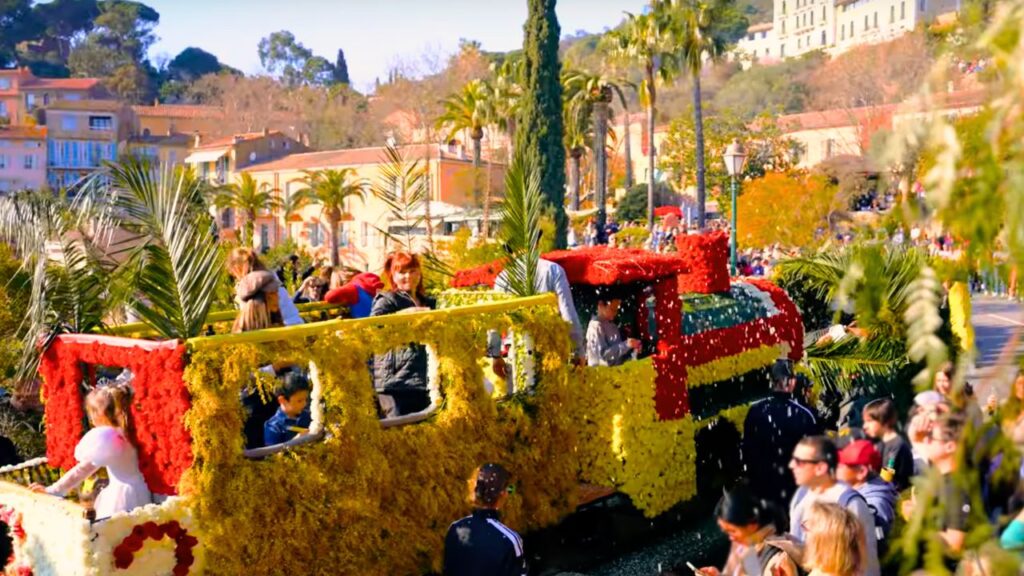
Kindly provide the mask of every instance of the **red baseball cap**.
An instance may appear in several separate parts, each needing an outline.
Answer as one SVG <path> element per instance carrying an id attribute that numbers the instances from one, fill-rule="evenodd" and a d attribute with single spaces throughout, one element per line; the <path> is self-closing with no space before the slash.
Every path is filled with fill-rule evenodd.
<path id="1" fill-rule="evenodd" d="M 839 463 L 850 466 L 867 466 L 872 470 L 876 472 L 880 470 L 881 466 L 881 455 L 875 447 L 873 443 L 867 440 L 856 440 L 849 443 L 846 447 L 839 451 L 838 458 Z"/>

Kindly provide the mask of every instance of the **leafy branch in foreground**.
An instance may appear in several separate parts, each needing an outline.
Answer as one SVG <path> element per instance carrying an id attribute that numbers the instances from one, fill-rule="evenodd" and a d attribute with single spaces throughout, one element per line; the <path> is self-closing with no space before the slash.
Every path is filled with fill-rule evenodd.
<path id="1" fill-rule="evenodd" d="M 505 180 L 505 198 L 500 206 L 501 222 L 501 238 L 509 252 L 509 258 L 506 267 L 510 291 L 517 296 L 527 296 L 535 294 L 535 281 L 540 253 L 541 223 L 544 201 L 540 191 L 540 183 L 535 154 L 518 149 L 506 173 Z"/>

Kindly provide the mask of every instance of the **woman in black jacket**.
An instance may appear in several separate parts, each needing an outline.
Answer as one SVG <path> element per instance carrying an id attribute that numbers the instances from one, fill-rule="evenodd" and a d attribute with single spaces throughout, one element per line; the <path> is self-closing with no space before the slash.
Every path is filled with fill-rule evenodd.
<path id="1" fill-rule="evenodd" d="M 384 417 L 391 417 L 422 411 L 430 405 L 427 370 L 428 361 L 426 348 L 420 344 L 412 343 L 407 346 L 394 349 L 384 354 L 377 355 L 374 360 L 374 383 Z M 413 312 L 435 308 L 435 301 L 424 294 L 420 262 L 416 255 L 405 252 L 396 252 L 389 255 L 384 266 L 383 276 L 389 290 L 378 293 L 372 304 L 371 316 Z"/>

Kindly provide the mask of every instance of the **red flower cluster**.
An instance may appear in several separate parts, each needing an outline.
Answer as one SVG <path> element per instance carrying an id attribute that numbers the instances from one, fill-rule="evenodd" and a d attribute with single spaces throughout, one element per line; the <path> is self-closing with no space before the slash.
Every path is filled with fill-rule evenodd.
<path id="1" fill-rule="evenodd" d="M 454 288 L 471 288 L 481 286 L 493 287 L 497 276 L 502 271 L 504 263 L 501 261 L 496 261 L 491 263 L 469 269 L 457 271 L 452 280 L 450 285 Z"/>
<path id="2" fill-rule="evenodd" d="M 16 548 L 24 544 L 26 537 L 26 533 L 23 526 L 20 515 L 11 507 L 0 504 L 0 523 L 8 525 L 15 547 Z M 28 566 L 23 565 L 19 566 L 13 566 L 16 552 L 11 555 L 6 561 L 5 573 L 13 574 L 17 576 L 33 576 L 32 569 Z"/>
<path id="3" fill-rule="evenodd" d="M 191 405 L 183 380 L 185 346 L 177 341 L 156 342 L 104 336 L 78 335 L 61 335 L 44 353 L 39 370 L 44 380 L 43 393 L 46 403 L 47 439 L 47 455 L 49 465 L 67 469 L 75 464 L 74 449 L 82 435 L 85 417 L 81 392 L 84 364 L 128 368 L 135 375 L 131 383 L 135 393 L 132 410 L 140 468 L 151 490 L 156 493 L 174 494 L 181 475 L 192 463 L 191 437 L 184 426 L 184 415 Z"/>
<path id="4" fill-rule="evenodd" d="M 659 254 L 640 249 L 615 248 L 604 246 L 597 246 L 571 250 L 557 251 L 546 254 L 544 258 L 560 264 L 565 270 L 571 284 L 604 285 L 626 284 L 636 282 L 653 282 L 668 277 L 674 276 L 686 268 L 686 263 L 673 254 Z"/>
<path id="5" fill-rule="evenodd" d="M 157 541 L 165 537 L 176 542 L 175 551 L 176 564 L 172 572 L 174 576 L 186 576 L 195 560 L 193 552 L 193 548 L 198 544 L 198 539 L 188 534 L 186 530 L 176 521 L 170 521 L 159 525 L 151 521 L 134 527 L 131 533 L 123 539 L 113 551 L 115 567 L 119 569 L 128 569 L 134 561 L 135 553 L 141 550 L 146 540 L 151 539 Z"/>
<path id="6" fill-rule="evenodd" d="M 685 261 L 687 269 L 679 275 L 679 289 L 681 293 L 694 293 L 709 294 L 729 291 L 730 281 L 728 269 L 729 249 L 728 237 L 722 230 L 709 233 L 688 235 L 680 235 L 676 237 L 677 255 Z"/>
<path id="7" fill-rule="evenodd" d="M 680 418 L 689 412 L 689 404 L 681 338 L 682 306 L 675 277 L 664 278 L 655 285 L 655 310 L 659 349 L 653 360 L 656 369 L 655 392 L 655 406 L 660 419 L 667 420 Z"/>

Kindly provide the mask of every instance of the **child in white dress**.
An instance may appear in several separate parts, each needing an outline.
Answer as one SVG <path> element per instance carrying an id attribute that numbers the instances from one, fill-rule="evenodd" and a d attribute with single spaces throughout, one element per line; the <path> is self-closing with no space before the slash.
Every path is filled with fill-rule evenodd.
<path id="1" fill-rule="evenodd" d="M 75 457 L 78 463 L 51 486 L 32 485 L 34 490 L 58 496 L 63 496 L 101 468 L 106 467 L 110 483 L 97 494 L 94 505 L 96 519 L 107 518 L 118 512 L 126 512 L 152 502 L 152 496 L 139 467 L 136 449 L 132 443 L 133 431 L 129 409 L 133 390 L 126 384 L 112 384 L 95 388 L 86 396 L 86 411 L 92 428 L 84 435 L 75 448 Z"/>

